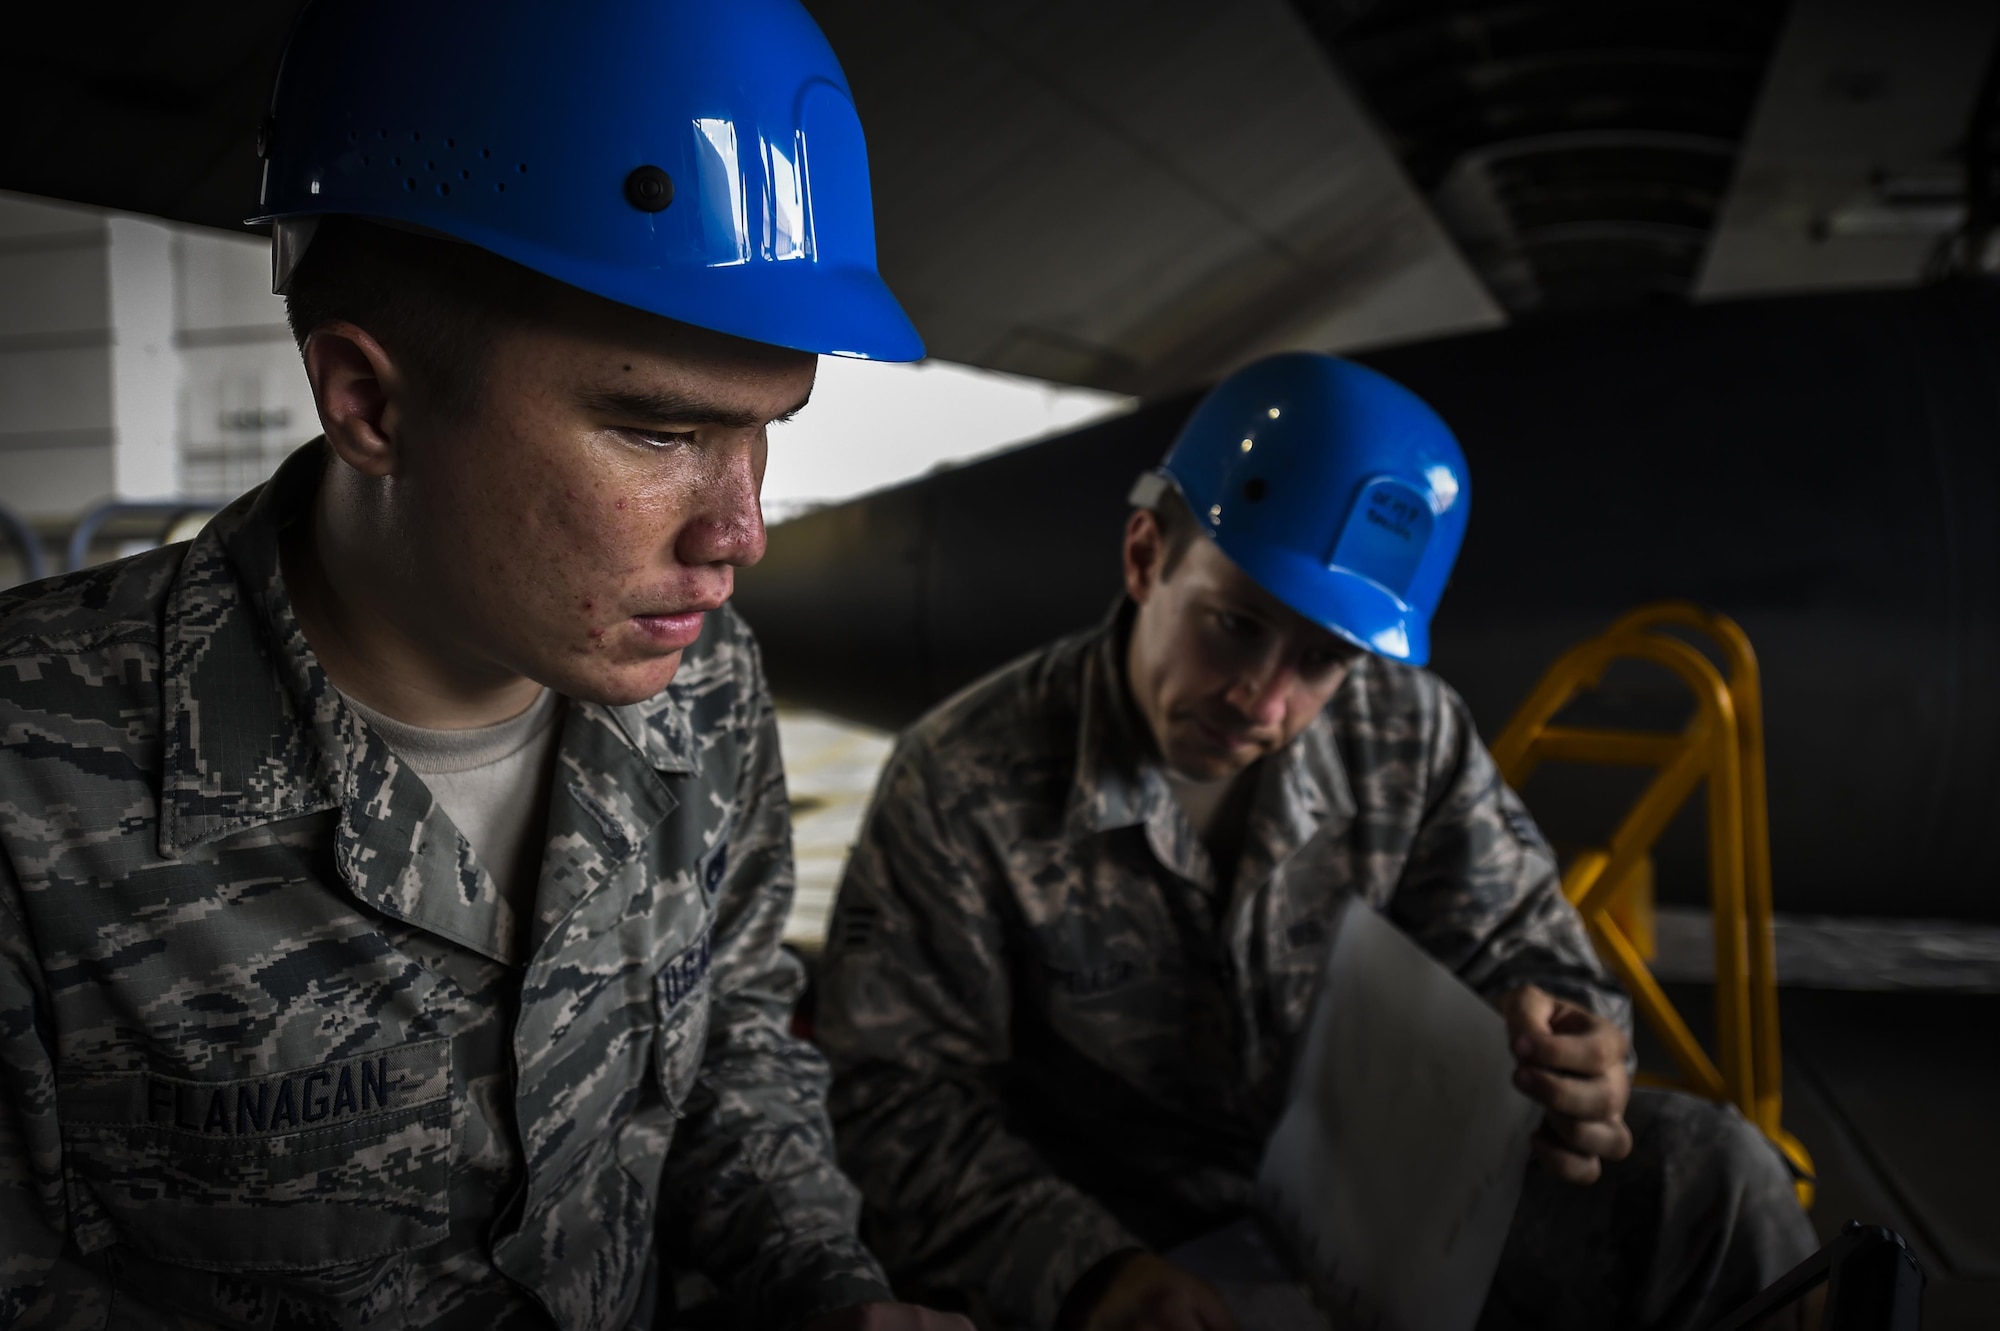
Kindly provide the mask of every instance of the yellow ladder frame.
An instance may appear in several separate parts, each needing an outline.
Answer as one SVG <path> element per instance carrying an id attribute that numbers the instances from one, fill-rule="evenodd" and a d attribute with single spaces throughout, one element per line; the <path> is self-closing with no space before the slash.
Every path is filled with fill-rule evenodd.
<path id="1" fill-rule="evenodd" d="M 1599 953 L 1630 993 L 1640 1016 L 1666 1045 L 1679 1070 L 1681 1089 L 1732 1104 L 1772 1140 L 1794 1168 L 1800 1202 L 1811 1205 L 1814 1167 L 1804 1146 L 1782 1127 L 1781 1062 L 1774 944 L 1760 680 L 1756 658 L 1746 635 L 1734 621 L 1686 602 L 1662 602 L 1635 609 L 1555 662 L 1491 747 L 1504 779 L 1518 791 L 1543 761 L 1655 768 L 1659 771 L 1604 846 L 1579 852 L 1562 877 L 1563 891 L 1578 910 Z M 1712 1061 L 1652 974 L 1639 950 L 1611 912 L 1612 903 L 1646 863 L 1653 846 L 1686 800 L 1706 782 L 1710 893 L 1715 949 L 1716 1058 Z M 1599 685 L 1612 662 L 1628 659 L 1651 662 L 1674 672 L 1695 696 L 1697 712 L 1679 735 L 1554 725 L 1553 718 L 1578 695 Z M 1691 631 L 1709 638 L 1728 667 L 1727 680 L 1703 652 L 1666 629 Z"/>

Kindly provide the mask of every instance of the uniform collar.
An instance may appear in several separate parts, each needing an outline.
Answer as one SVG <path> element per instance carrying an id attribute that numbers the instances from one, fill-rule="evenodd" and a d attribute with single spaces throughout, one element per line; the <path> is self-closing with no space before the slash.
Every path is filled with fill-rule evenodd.
<path id="1" fill-rule="evenodd" d="M 1066 810 L 1066 836 L 1073 840 L 1122 827 L 1143 825 L 1157 857 L 1169 867 L 1199 882 L 1206 874 L 1207 857 L 1172 794 L 1150 736 L 1126 685 L 1124 661 L 1135 605 L 1122 597 L 1084 654 L 1076 747 L 1076 766 Z M 1246 855 L 1256 849 L 1277 865 L 1329 823 L 1342 824 L 1352 818 L 1356 806 L 1337 744 L 1329 707 L 1282 750 L 1267 760 L 1250 813 L 1252 824 L 1245 842 Z"/>
<path id="2" fill-rule="evenodd" d="M 339 728 L 341 712 L 296 624 L 277 564 L 282 530 L 306 514 L 324 462 L 318 442 L 293 453 L 269 482 L 243 496 L 219 513 L 191 542 L 165 604 L 162 635 L 163 761 L 160 851 L 169 857 L 200 842 L 263 823 L 318 812 L 337 805 L 342 785 L 337 746 L 325 745 L 317 732 Z"/>
<path id="3" fill-rule="evenodd" d="M 338 809 L 341 817 L 334 851 L 343 876 L 357 896 L 382 910 L 485 950 L 511 927 L 481 919 L 476 868 L 423 785 L 332 686 L 300 630 L 280 571 L 279 550 L 286 531 L 309 514 L 325 464 L 324 444 L 317 440 L 292 454 L 268 483 L 228 506 L 192 542 L 166 602 L 163 629 L 163 763 L 159 844 L 169 857 L 201 842 L 267 823 Z M 665 778 L 698 774 L 700 763 L 682 681 L 644 703 L 617 707 L 573 703 L 564 724 L 556 784 L 572 798 L 552 801 L 550 833 L 567 835 L 573 861 L 609 868 L 634 854 L 677 801 Z M 602 874 L 568 874 L 551 886 L 546 867 L 538 916 L 564 913 Z M 439 912 L 435 886 L 440 874 L 459 878 L 465 907 Z M 553 922 L 542 918 L 532 925 L 538 935 Z"/>
<path id="4" fill-rule="evenodd" d="M 1132 702 L 1124 679 L 1124 657 L 1135 606 L 1122 597 L 1083 654 L 1074 776 L 1067 805 L 1066 834 L 1072 839 L 1148 822 L 1172 807 L 1172 800 L 1143 721 Z"/>

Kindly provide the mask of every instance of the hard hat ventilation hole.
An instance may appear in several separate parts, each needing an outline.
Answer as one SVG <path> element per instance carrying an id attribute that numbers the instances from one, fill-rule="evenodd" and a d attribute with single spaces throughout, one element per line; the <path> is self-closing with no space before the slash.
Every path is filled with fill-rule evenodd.
<path id="1" fill-rule="evenodd" d="M 447 136 L 446 143 L 447 148 L 455 148 L 455 138 Z"/>
<path id="2" fill-rule="evenodd" d="M 378 140 L 386 140 L 388 136 L 388 131 L 385 127 L 378 129 Z"/>
<path id="3" fill-rule="evenodd" d="M 371 161 L 369 155 L 364 154 L 360 156 L 360 162 L 363 167 L 369 166 Z"/>
<path id="4" fill-rule="evenodd" d="M 626 177 L 623 188 L 625 198 L 634 208 L 647 213 L 658 213 L 673 203 L 674 193 L 673 181 L 667 172 L 658 166 L 648 164 L 637 167 Z"/>
<path id="5" fill-rule="evenodd" d="M 392 165 L 399 167 L 403 165 L 403 160 L 400 155 L 392 155 Z"/>
<path id="6" fill-rule="evenodd" d="M 410 136 L 412 142 L 421 142 L 421 132 L 412 129 Z"/>
<path id="7" fill-rule="evenodd" d="M 481 155 L 482 159 L 490 159 L 492 156 L 492 152 L 490 148 L 481 148 Z"/>
<path id="8" fill-rule="evenodd" d="M 436 164 L 434 160 L 427 160 L 425 164 L 426 171 L 436 171 Z"/>
<path id="9" fill-rule="evenodd" d="M 469 169 L 464 169 L 462 168 L 459 173 L 461 180 L 471 180 L 471 173 Z"/>
<path id="10" fill-rule="evenodd" d="M 416 181 L 414 177 L 405 178 L 404 185 L 406 192 L 413 192 L 416 187 Z"/>
<path id="11" fill-rule="evenodd" d="M 505 182 L 495 182 L 495 191 L 498 193 L 504 193 L 506 189 L 506 185 Z"/>
<path id="12" fill-rule="evenodd" d="M 1242 493 L 1245 500 L 1252 502 L 1259 502 L 1266 494 L 1266 483 L 1263 478 L 1253 477 L 1245 482 L 1242 488 Z"/>
<path id="13" fill-rule="evenodd" d="M 358 143 L 358 137 L 355 131 L 350 130 L 347 134 L 347 141 L 352 145 Z"/>
<path id="14" fill-rule="evenodd" d="M 522 174 L 526 174 L 528 167 L 525 162 L 517 163 L 517 173 Z"/>
<path id="15" fill-rule="evenodd" d="M 450 195 L 450 185 L 446 182 L 441 181 L 436 184 L 436 192 L 441 197 Z"/>

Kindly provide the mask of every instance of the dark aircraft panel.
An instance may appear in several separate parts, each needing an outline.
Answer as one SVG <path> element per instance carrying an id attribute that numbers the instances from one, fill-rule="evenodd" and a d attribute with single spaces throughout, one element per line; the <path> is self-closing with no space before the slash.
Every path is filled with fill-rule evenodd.
<path id="1" fill-rule="evenodd" d="M 1386 351 L 1364 358 L 1427 397 L 1459 431 L 1472 466 L 1475 501 L 1468 543 L 1437 623 L 1434 668 L 1463 692 L 1490 736 L 1559 652 L 1639 602 L 1683 596 L 1738 618 L 1764 663 L 1775 869 L 1781 910 L 2000 918 L 2000 876 L 1988 843 L 2000 796 L 2000 292 L 1970 284 L 1909 292 L 1805 297 L 1600 316 Z M 760 631 L 776 688 L 790 700 L 883 725 L 901 725 L 956 687 L 1058 633 L 1092 623 L 1118 592 L 1118 538 L 1130 479 L 1162 454 L 1195 398 L 1182 395 L 1113 421 L 794 520 L 773 530 L 769 558 L 741 580 L 737 603 Z M 1569 780 L 1530 785 L 1529 798 L 1558 839 L 1615 782 Z M 1697 825 L 1662 846 L 1663 894 L 1687 897 L 1702 884 Z M 1629 714 L 1673 725 L 1676 711 L 1638 679 L 1625 696 Z"/>

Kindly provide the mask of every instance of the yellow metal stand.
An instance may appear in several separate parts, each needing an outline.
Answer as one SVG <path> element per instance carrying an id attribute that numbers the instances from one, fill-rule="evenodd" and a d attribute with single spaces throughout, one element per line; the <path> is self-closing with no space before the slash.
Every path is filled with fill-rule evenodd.
<path id="1" fill-rule="evenodd" d="M 1774 1142 L 1794 1167 L 1801 1204 L 1811 1204 L 1813 1167 L 1805 1147 L 1781 1125 L 1781 1074 L 1760 684 L 1756 659 L 1747 638 L 1734 621 L 1683 602 L 1665 602 L 1633 610 L 1600 636 L 1569 651 L 1553 665 L 1492 746 L 1503 777 L 1518 790 L 1543 761 L 1657 768 L 1657 774 L 1604 846 L 1577 853 L 1563 877 L 1564 892 L 1579 911 L 1600 954 L 1631 994 L 1640 1016 L 1666 1044 L 1680 1071 L 1682 1089 L 1734 1105 Z M 1685 801 L 1705 782 L 1715 957 L 1716 1055 L 1712 1061 L 1645 964 L 1652 947 L 1635 943 L 1631 922 L 1650 913 L 1617 908 L 1622 895 L 1651 886 L 1651 849 Z M 1608 667 L 1617 660 L 1644 660 L 1672 670 L 1695 694 L 1697 713 L 1679 735 L 1558 726 L 1552 721 L 1576 696 L 1599 685 Z M 1727 679 L 1698 648 L 1666 630 L 1698 633 L 1712 642 L 1729 670 Z"/>

